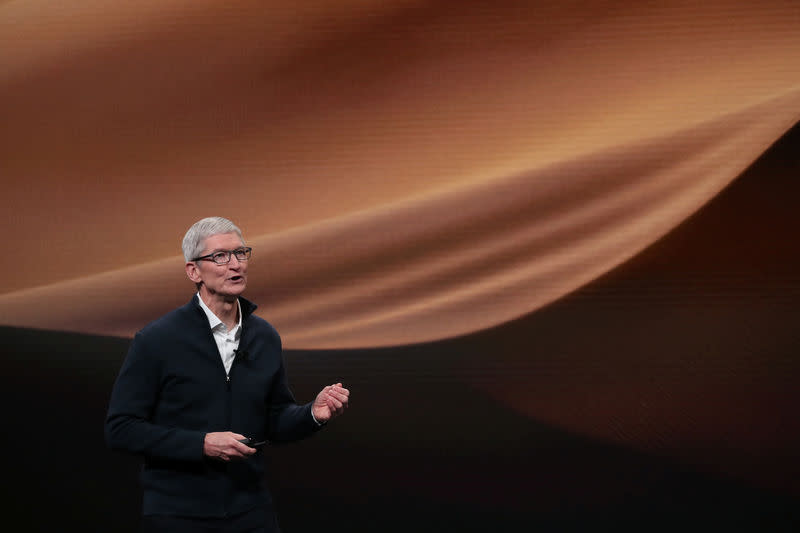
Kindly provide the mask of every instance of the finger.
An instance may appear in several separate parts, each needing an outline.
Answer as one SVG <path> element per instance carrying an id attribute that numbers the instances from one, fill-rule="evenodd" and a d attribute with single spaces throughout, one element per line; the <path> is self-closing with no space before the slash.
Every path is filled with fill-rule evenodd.
<path id="1" fill-rule="evenodd" d="M 239 441 L 235 441 L 235 442 L 232 448 L 232 454 L 238 454 L 238 456 L 249 455 L 255 452 L 255 449 Z"/>
<path id="2" fill-rule="evenodd" d="M 337 410 L 342 408 L 343 404 L 343 403 L 335 398 L 329 396 L 328 401 L 328 406 L 333 409 Z"/>
<path id="3" fill-rule="evenodd" d="M 332 393 L 328 395 L 328 398 L 339 401 L 339 402 L 344 403 L 343 404 L 348 402 L 348 396 L 349 395 Z"/>
<path id="4" fill-rule="evenodd" d="M 235 459 L 239 458 L 243 456 L 239 451 L 233 448 L 230 448 L 225 451 L 223 455 L 229 460 Z"/>
<path id="5" fill-rule="evenodd" d="M 345 390 L 343 391 L 332 392 L 329 396 L 329 397 L 334 398 L 341 402 L 345 404 L 349 401 L 349 392 Z"/>

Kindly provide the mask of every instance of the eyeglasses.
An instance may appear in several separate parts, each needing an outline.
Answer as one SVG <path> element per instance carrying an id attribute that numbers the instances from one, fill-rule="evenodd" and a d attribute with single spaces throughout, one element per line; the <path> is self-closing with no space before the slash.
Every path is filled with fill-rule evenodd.
<path id="1" fill-rule="evenodd" d="M 245 261 L 250 259 L 252 250 L 252 247 L 244 247 L 229 251 L 218 251 L 207 255 L 194 258 L 192 261 L 198 261 L 202 260 L 213 261 L 215 264 L 222 265 L 229 263 L 232 255 L 235 256 L 238 261 Z"/>

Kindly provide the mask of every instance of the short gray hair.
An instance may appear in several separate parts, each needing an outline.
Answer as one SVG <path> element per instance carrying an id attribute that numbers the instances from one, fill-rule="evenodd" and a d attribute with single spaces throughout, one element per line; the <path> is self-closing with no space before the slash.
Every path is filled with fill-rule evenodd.
<path id="1" fill-rule="evenodd" d="M 195 222 L 188 230 L 185 235 L 182 242 L 182 249 L 186 262 L 192 261 L 196 257 L 200 255 L 204 248 L 206 239 L 214 235 L 230 233 L 236 233 L 240 239 L 244 242 L 241 231 L 232 221 L 222 217 L 208 217 Z"/>

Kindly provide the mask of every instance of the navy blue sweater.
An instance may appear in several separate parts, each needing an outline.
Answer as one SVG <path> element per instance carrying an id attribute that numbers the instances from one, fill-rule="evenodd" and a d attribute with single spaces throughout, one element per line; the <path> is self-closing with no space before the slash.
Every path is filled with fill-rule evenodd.
<path id="1" fill-rule="evenodd" d="M 144 459 L 141 477 L 143 492 L 143 513 L 203 517 L 224 517 L 242 512 L 271 500 L 264 481 L 264 463 L 261 451 L 243 460 L 224 462 L 203 456 L 203 448 L 206 432 L 232 431 L 254 439 L 281 442 L 296 440 L 311 435 L 318 427 L 311 414 L 311 404 L 297 405 L 287 383 L 279 335 L 269 323 L 252 314 L 257 306 L 241 297 L 242 327 L 239 348 L 247 357 L 237 356 L 227 376 L 207 319 L 195 296 L 192 301 L 151 323 L 135 335 L 112 391 L 105 427 L 106 441 L 112 449 L 140 454 Z"/>

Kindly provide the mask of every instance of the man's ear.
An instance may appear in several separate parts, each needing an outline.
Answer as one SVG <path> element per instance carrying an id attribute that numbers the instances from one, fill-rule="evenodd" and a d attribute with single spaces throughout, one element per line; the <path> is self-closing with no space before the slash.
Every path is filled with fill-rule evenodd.
<path id="1" fill-rule="evenodd" d="M 196 284 L 202 282 L 202 279 L 197 264 L 194 262 L 187 262 L 185 265 L 185 270 L 187 275 L 190 280 Z"/>

